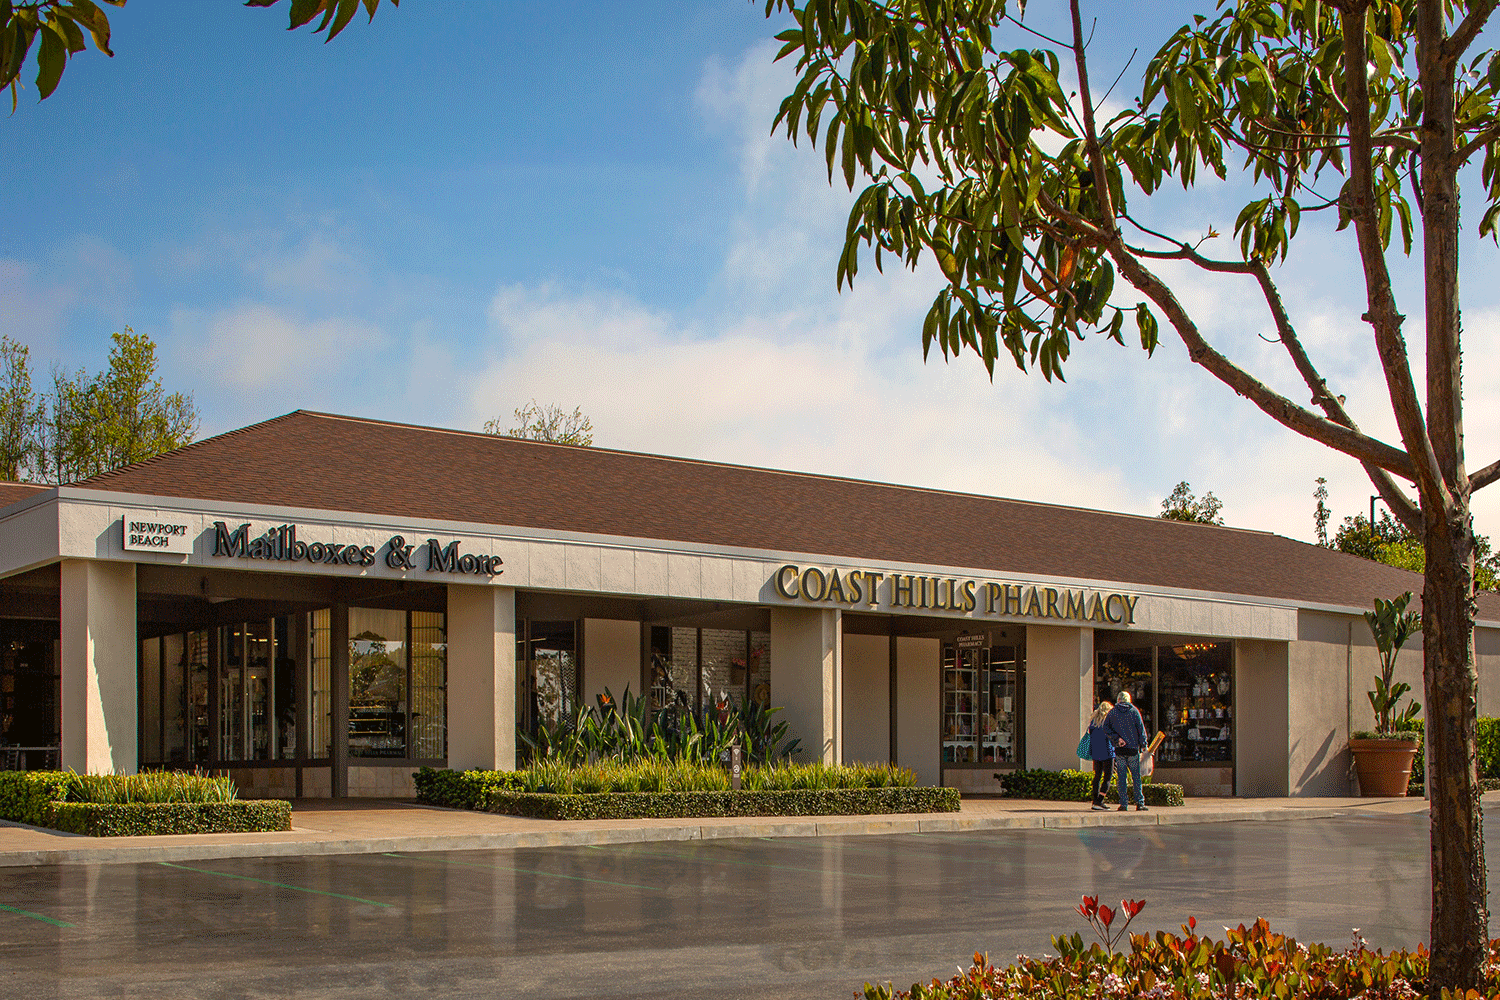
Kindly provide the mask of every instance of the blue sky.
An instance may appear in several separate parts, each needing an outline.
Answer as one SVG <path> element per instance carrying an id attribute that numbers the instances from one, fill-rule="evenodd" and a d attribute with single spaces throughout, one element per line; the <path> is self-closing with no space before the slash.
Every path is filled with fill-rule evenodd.
<path id="1" fill-rule="evenodd" d="M 991 385 L 976 359 L 921 362 L 919 325 L 936 286 L 931 271 L 862 274 L 853 293 L 833 289 L 849 192 L 828 186 L 819 155 L 768 133 L 791 70 L 770 63 L 779 26 L 748 0 L 553 4 L 408 0 L 333 40 L 285 29 L 285 5 L 265 11 L 199 0 L 135 0 L 112 16 L 115 59 L 91 51 L 73 59 L 56 94 L 39 105 L 31 88 L 0 126 L 10 223 L 0 231 L 0 330 L 30 346 L 37 369 L 101 365 L 109 333 L 127 324 L 157 340 L 168 385 L 193 392 L 211 434 L 301 407 L 474 430 L 531 399 L 585 408 L 601 445 L 1147 513 L 1183 478 L 1224 498 L 1228 523 L 1310 538 L 1313 478 L 1329 477 L 1337 515 L 1366 510 L 1370 491 L 1355 463 L 1284 431 L 1187 362 L 1180 344 L 1165 343 L 1154 359 L 1098 341 L 1078 346 L 1064 386 L 1001 369 Z M 1366 428 L 1389 434 L 1391 422 L 1359 304 L 1358 271 L 1348 239 L 1312 227 L 1280 277 L 1307 341 Z M 1469 461 L 1476 467 L 1500 457 L 1494 247 L 1465 244 Z M 1255 335 L 1268 329 L 1248 287 L 1176 274 L 1205 325 L 1230 354 L 1297 399 L 1305 397 L 1288 365 Z M 1142 49 L 1116 96 L 1127 94 L 1156 42 L 1199 3 L 1100 5 L 1094 81 L 1111 79 L 1134 47 Z M 1174 232 L 1230 231 L 1245 188 L 1234 182 L 1152 200 L 1143 214 Z M 1500 532 L 1500 493 L 1476 499 L 1480 531 Z M 1034 0 L 1028 22 L 1058 32 L 1061 3 Z M 1407 314 L 1421 316 L 1408 271 L 1402 278 Z"/>

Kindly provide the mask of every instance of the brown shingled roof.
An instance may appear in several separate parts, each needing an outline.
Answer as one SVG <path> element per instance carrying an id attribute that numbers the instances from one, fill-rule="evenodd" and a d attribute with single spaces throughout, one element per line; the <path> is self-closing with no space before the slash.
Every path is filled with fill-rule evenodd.
<path id="1" fill-rule="evenodd" d="M 911 562 L 1188 589 L 1348 606 L 1368 606 L 1373 598 L 1421 588 L 1418 575 L 1272 534 L 941 491 L 591 448 L 561 446 L 487 435 L 298 411 L 80 482 L 79 487 L 132 493 L 559 530 L 853 557 L 870 563 Z M 1500 595 L 1482 595 L 1481 618 L 1500 619 Z"/>
<path id="2" fill-rule="evenodd" d="M 0 482 L 0 509 L 28 498 L 49 488 L 45 486 L 26 483 L 8 482 Z"/>

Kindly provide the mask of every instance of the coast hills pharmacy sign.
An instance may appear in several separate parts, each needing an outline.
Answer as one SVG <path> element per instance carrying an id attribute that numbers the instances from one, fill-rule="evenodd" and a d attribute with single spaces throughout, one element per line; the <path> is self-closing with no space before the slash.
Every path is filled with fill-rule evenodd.
<path id="1" fill-rule="evenodd" d="M 788 564 L 779 568 L 771 580 L 778 595 L 788 600 L 814 604 L 829 603 L 872 608 L 944 610 L 967 614 L 1099 622 L 1120 625 L 1133 625 L 1139 595 L 909 574 L 887 574 L 857 569 L 842 571 Z"/>

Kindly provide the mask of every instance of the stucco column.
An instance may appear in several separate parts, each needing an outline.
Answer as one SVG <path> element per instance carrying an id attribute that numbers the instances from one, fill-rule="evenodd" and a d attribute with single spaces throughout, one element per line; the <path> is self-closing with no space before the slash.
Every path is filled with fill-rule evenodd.
<path id="1" fill-rule="evenodd" d="M 773 705 L 785 707 L 783 717 L 789 724 L 791 736 L 801 740 L 801 759 L 842 763 L 841 612 L 837 609 L 771 608 L 771 697 Z"/>
<path id="2" fill-rule="evenodd" d="M 1076 746 L 1091 713 L 1093 692 L 1093 629 L 1086 628 L 1028 625 L 1026 631 L 1026 704 L 1025 767 L 1055 770 L 1080 768 Z"/>
<path id="3" fill-rule="evenodd" d="M 65 559 L 61 564 L 60 606 L 62 768 L 84 773 L 134 774 L 138 769 L 137 664 L 138 658 L 136 572 L 135 564 Z"/>
<path id="4" fill-rule="evenodd" d="M 514 588 L 451 584 L 447 588 L 447 669 L 448 767 L 455 769 L 513 770 L 515 766 L 516 723 L 515 596 Z"/>

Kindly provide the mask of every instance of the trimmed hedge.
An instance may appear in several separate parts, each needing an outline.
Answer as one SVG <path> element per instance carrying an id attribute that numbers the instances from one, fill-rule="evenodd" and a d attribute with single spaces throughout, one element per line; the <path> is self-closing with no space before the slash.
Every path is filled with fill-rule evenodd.
<path id="1" fill-rule="evenodd" d="M 481 796 L 484 811 L 553 820 L 854 815 L 959 811 L 961 794 L 954 788 L 925 787 L 717 792 L 607 793 L 563 794 L 523 792 L 491 787 Z"/>
<path id="2" fill-rule="evenodd" d="M 996 772 L 994 777 L 1001 782 L 1003 797 L 1039 800 L 1084 802 L 1091 800 L 1093 773 L 1074 770 L 1053 771 L 1042 769 L 1028 769 L 1009 772 Z M 1143 784 L 1144 799 L 1149 806 L 1173 807 L 1184 805 L 1183 787 L 1177 784 L 1155 783 L 1147 779 Z"/>
<path id="3" fill-rule="evenodd" d="M 65 798 L 69 777 L 66 772 L 32 771 L 0 771 L 0 819 L 36 826 L 51 826 L 53 804 Z"/>
<path id="4" fill-rule="evenodd" d="M 274 832 L 290 830 L 291 803 L 284 800 L 180 802 L 135 802 L 107 803 L 72 801 L 80 791 L 77 775 L 70 772 L 32 771 L 28 772 L 0 772 L 0 819 L 91 836 L 129 836 L 234 832 Z"/>
<path id="5" fill-rule="evenodd" d="M 476 770 L 457 771 L 423 767 L 413 775 L 416 798 L 421 802 L 450 808 L 480 810 L 484 793 L 493 790 L 523 791 L 519 772 Z"/>
<path id="6" fill-rule="evenodd" d="M 59 830 L 96 837 L 287 831 L 291 829 L 291 803 L 285 800 L 252 800 L 214 803 L 135 803 L 111 804 L 60 802 L 51 803 L 52 822 L 45 824 Z"/>

